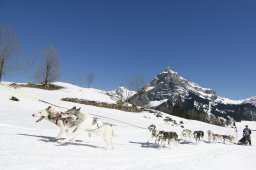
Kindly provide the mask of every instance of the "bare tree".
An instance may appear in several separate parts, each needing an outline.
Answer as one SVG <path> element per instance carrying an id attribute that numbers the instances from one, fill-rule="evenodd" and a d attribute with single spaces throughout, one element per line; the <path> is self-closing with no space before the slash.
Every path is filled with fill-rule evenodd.
<path id="1" fill-rule="evenodd" d="M 87 78 L 86 76 L 86 80 L 88 87 L 89 89 L 91 85 L 94 81 L 94 74 L 92 73 L 88 73 Z"/>
<path id="2" fill-rule="evenodd" d="M 144 77 L 141 75 L 137 74 L 135 75 L 130 79 L 126 80 L 125 83 L 124 83 L 127 88 L 131 90 L 138 91 L 146 85 Z"/>
<path id="3" fill-rule="evenodd" d="M 0 27 L 0 83 L 3 75 L 5 71 L 5 66 L 7 61 L 17 53 L 19 45 L 19 43 L 15 33 L 9 28 L 5 27 Z"/>
<path id="4" fill-rule="evenodd" d="M 44 50 L 43 57 L 43 64 L 42 62 L 41 67 L 38 68 L 38 70 L 36 74 L 36 78 L 42 82 L 44 86 L 48 86 L 49 84 L 50 83 L 59 79 L 60 77 L 60 65 L 59 56 L 57 50 L 53 47 L 48 47 Z"/>

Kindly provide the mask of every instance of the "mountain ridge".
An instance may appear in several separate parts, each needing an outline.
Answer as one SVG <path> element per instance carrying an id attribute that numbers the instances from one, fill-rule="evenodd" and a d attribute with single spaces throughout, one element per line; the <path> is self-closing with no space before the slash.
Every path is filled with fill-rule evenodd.
<path id="1" fill-rule="evenodd" d="M 198 120 L 204 119 L 203 121 L 210 121 L 214 120 L 220 123 L 221 118 L 226 124 L 230 119 L 234 119 L 238 121 L 242 120 L 246 120 L 253 119 L 252 115 L 256 115 L 256 97 L 252 97 L 247 99 L 241 100 L 232 100 L 227 98 L 221 97 L 217 95 L 216 91 L 209 88 L 204 88 L 197 84 L 193 82 L 187 80 L 182 77 L 176 72 L 167 67 L 163 72 L 160 73 L 150 81 L 150 83 L 143 88 L 136 94 L 128 100 L 133 104 L 138 105 L 143 107 L 147 107 L 154 108 L 161 111 L 164 111 L 170 114 L 177 114 L 177 112 L 181 112 L 179 115 L 182 117 L 200 119 Z M 201 112 L 199 113 L 205 116 L 195 117 L 195 112 Z M 194 116 L 191 116 L 192 113 Z"/>

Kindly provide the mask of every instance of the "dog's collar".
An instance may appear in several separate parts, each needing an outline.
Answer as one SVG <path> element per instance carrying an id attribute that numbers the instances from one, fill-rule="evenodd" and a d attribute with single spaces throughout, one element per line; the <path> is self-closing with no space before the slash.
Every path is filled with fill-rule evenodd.
<path id="1" fill-rule="evenodd" d="M 100 126 L 99 126 L 97 122 L 97 128 L 96 129 L 88 130 L 86 131 L 90 131 L 88 132 L 93 131 L 94 131 L 99 129 L 105 126 L 106 125 L 108 124 L 103 122 L 103 124 L 104 125 Z"/>

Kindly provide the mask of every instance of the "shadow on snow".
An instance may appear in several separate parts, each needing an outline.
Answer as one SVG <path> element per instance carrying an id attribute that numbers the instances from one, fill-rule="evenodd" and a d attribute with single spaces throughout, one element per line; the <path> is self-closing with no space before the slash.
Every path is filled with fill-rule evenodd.
<path id="1" fill-rule="evenodd" d="M 39 138 L 39 141 L 46 142 L 46 143 L 51 142 L 55 142 L 58 140 L 54 137 L 48 136 L 37 135 L 25 134 L 18 134 L 18 135 L 30 137 L 34 137 Z M 59 146 L 73 145 L 78 146 L 85 146 L 94 148 L 105 149 L 104 147 L 97 146 L 88 144 L 80 143 L 68 142 L 68 143 L 56 145 Z M 80 140 L 75 140 L 75 142 L 83 142 Z M 60 138 L 63 139 L 65 138 Z"/>
<path id="2" fill-rule="evenodd" d="M 142 146 L 140 147 L 147 148 L 158 148 L 160 147 L 155 144 L 156 143 L 143 142 L 139 142 L 129 141 L 129 143 L 133 144 L 137 144 Z"/>

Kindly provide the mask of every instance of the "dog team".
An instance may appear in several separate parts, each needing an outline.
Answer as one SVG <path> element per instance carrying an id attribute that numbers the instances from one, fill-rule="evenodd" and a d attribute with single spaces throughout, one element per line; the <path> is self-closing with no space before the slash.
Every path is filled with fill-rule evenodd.
<path id="1" fill-rule="evenodd" d="M 74 140 L 80 133 L 84 132 L 88 132 L 89 136 L 94 133 L 101 135 L 106 145 L 106 149 L 113 149 L 112 137 L 116 136 L 113 129 L 112 125 L 108 123 L 104 122 L 97 118 L 93 117 L 87 113 L 82 113 L 80 108 L 74 107 L 63 112 L 56 111 L 54 107 L 50 106 L 44 110 L 40 111 L 36 114 L 32 114 L 33 117 L 39 117 L 36 122 L 40 122 L 41 120 L 45 119 L 57 125 L 60 129 L 60 131 L 56 138 L 56 143 L 63 144 Z M 166 142 L 170 146 L 170 142 L 174 142 L 174 145 L 178 144 L 178 134 L 173 131 L 161 131 L 157 130 L 155 125 L 151 124 L 148 128 L 151 135 L 151 139 L 155 139 L 155 145 L 161 148 L 165 146 Z M 189 140 L 191 143 L 191 136 L 195 139 L 197 145 L 201 139 L 202 140 L 204 136 L 204 132 L 200 130 L 192 132 L 192 131 L 188 129 L 184 129 L 181 133 L 181 139 L 185 141 Z M 214 143 L 221 142 L 226 143 L 227 141 L 230 143 L 234 143 L 235 137 L 232 136 L 215 134 L 209 130 L 208 132 L 208 141 Z M 65 133 L 66 137 L 65 139 L 61 139 Z"/>
<path id="2" fill-rule="evenodd" d="M 106 145 L 106 149 L 113 149 L 112 138 L 115 134 L 111 124 L 107 123 L 104 122 L 97 118 L 93 117 L 87 113 L 81 112 L 80 108 L 73 107 L 65 112 L 59 112 L 54 109 L 55 108 L 50 106 L 44 110 L 40 111 L 36 114 L 31 115 L 34 117 L 39 117 L 39 119 L 35 122 L 38 122 L 44 119 L 46 119 L 60 127 L 60 131 L 56 139 L 56 140 L 59 144 L 63 144 L 67 142 L 73 141 L 80 133 L 85 132 L 83 131 L 90 133 L 88 134 L 95 133 L 101 135 Z M 65 133 L 67 138 L 64 139 L 60 139 L 62 138 Z"/>
<path id="3" fill-rule="evenodd" d="M 170 148 L 170 142 L 173 141 L 175 146 L 178 142 L 178 136 L 176 132 L 170 131 L 171 132 L 159 131 L 157 130 L 155 125 L 153 124 L 151 124 L 148 128 L 149 132 L 150 130 L 151 137 L 148 141 L 154 139 L 155 142 L 154 143 L 155 145 L 161 148 L 165 146 L 166 142 Z M 188 129 L 184 129 L 181 133 L 181 139 L 179 139 L 185 141 L 189 140 L 190 143 L 191 141 L 192 136 L 193 137 L 197 145 L 204 137 L 204 132 L 200 130 L 198 131 L 194 131 L 192 134 L 192 131 Z M 234 143 L 235 139 L 235 137 L 231 135 L 222 135 L 216 134 L 208 130 L 208 142 L 211 143 L 211 142 L 215 143 L 220 142 L 224 143 L 229 142 L 230 144 Z"/>

